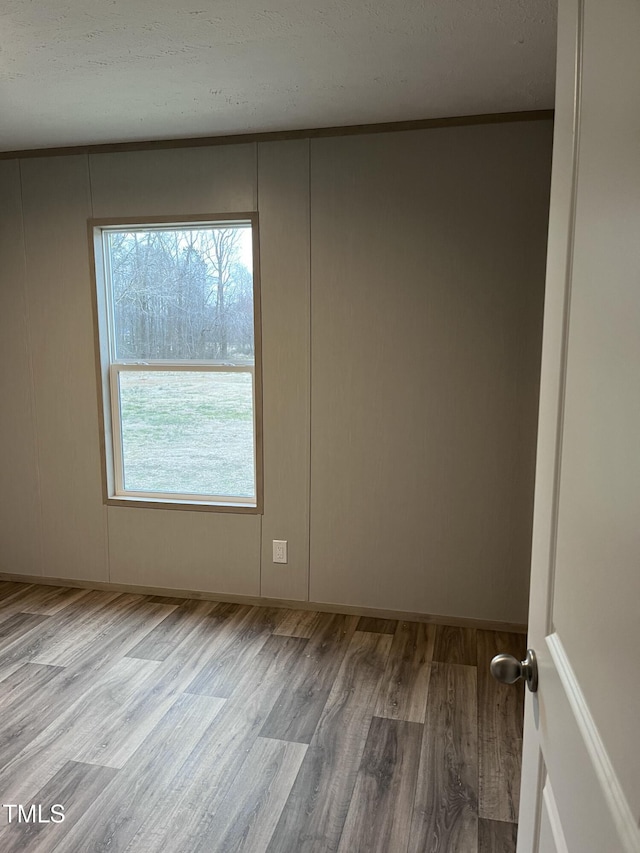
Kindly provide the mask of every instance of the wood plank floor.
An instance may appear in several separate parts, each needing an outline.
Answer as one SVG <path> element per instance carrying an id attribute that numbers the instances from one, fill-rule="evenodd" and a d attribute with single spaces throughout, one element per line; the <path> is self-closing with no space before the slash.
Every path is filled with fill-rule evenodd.
<path id="1" fill-rule="evenodd" d="M 489 659 L 500 650 L 524 657 L 525 637 L 513 634 L 352 616 L 2 582 L 0 586 L 0 803 L 16 806 L 0 808 L 0 850 L 4 853 L 125 853 L 492 853 L 513 853 L 516 844 L 522 728 L 523 688 L 498 685 L 488 674 Z M 53 811 L 52 805 L 64 806 L 64 821 Z"/>

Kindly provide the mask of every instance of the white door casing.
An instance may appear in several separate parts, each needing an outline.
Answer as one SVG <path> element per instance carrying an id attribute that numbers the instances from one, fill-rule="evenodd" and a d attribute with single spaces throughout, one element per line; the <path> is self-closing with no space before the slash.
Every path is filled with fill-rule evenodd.
<path id="1" fill-rule="evenodd" d="M 557 86 L 539 420 L 528 645 L 538 653 L 539 693 L 527 696 L 518 844 L 518 853 L 638 853 L 640 849 L 640 680 L 635 663 L 640 645 L 640 3 L 636 0 L 559 0 Z"/>

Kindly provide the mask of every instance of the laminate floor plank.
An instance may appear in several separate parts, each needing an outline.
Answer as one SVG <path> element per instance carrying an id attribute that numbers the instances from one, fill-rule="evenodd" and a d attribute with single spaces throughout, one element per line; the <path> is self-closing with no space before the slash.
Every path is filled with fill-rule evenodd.
<path id="1" fill-rule="evenodd" d="M 150 595 L 148 597 L 149 602 L 154 603 L 169 604 L 179 606 L 183 605 L 190 601 L 204 600 L 202 599 L 191 599 L 182 597 L 174 596 Z"/>
<path id="2" fill-rule="evenodd" d="M 305 610 L 287 610 L 280 623 L 274 631 L 274 634 L 296 637 L 307 638 L 311 637 L 322 615 L 315 611 Z"/>
<path id="3" fill-rule="evenodd" d="M 518 819 L 523 731 L 522 726 L 525 688 L 523 683 L 508 685 L 497 682 L 490 674 L 489 665 L 493 656 L 502 652 L 511 653 L 521 661 L 526 653 L 526 641 L 524 635 L 482 630 L 478 632 L 478 725 L 479 747 L 479 816 L 487 819 L 516 823 Z"/>
<path id="4" fill-rule="evenodd" d="M 433 657 L 434 662 L 475 666 L 477 661 L 476 640 L 476 629 L 441 625 L 437 624 Z"/>
<path id="5" fill-rule="evenodd" d="M 182 853 L 195 850 L 201 838 L 216 832 L 218 807 L 226 796 L 257 738 L 264 720 L 281 690 L 299 662 L 308 641 L 302 638 L 271 636 L 247 669 L 231 698 L 226 700 L 224 707 L 173 779 L 171 786 L 159 803 L 156 811 L 139 830 L 128 848 L 136 853 L 159 851 L 166 853 Z"/>
<path id="6" fill-rule="evenodd" d="M 216 620 L 216 613 L 217 603 L 204 600 L 188 600 L 183 602 L 170 613 L 132 649 L 127 653 L 128 657 L 160 661 L 166 659 L 171 652 L 192 632 L 194 622 L 209 616 Z"/>
<path id="7" fill-rule="evenodd" d="M 47 620 L 49 616 L 18 612 L 13 614 L 7 619 L 0 623 L 0 651 L 5 647 L 11 645 L 17 639 L 21 637 Z"/>
<path id="8" fill-rule="evenodd" d="M 112 637 L 110 642 L 102 647 L 101 654 L 97 651 L 92 655 L 73 667 L 60 668 L 47 685 L 47 689 L 36 694 L 28 706 L 14 708 L 9 719 L 0 729 L 0 760 L 5 763 L 10 761 L 60 717 L 66 713 L 88 691 L 95 687 L 96 681 L 107 676 L 113 666 L 117 664 L 122 657 L 118 654 L 130 639 L 125 625 L 125 634 Z"/>
<path id="9" fill-rule="evenodd" d="M 112 718 L 134 693 L 139 681 L 145 679 L 159 666 L 158 662 L 124 658 L 120 660 L 101 677 L 97 678 L 92 685 L 77 701 L 61 714 L 0 770 L 0 788 L 9 803 L 27 803 L 70 760 L 78 761 L 87 745 L 99 743 L 103 737 L 103 728 L 110 726 Z"/>
<path id="10" fill-rule="evenodd" d="M 16 705 L 29 705 L 57 674 L 61 673 L 63 668 L 47 665 L 28 663 L 24 664 L 17 664 L 15 670 L 0 682 L 0 727 L 10 718 Z"/>
<path id="11" fill-rule="evenodd" d="M 478 824 L 477 819 L 478 773 L 477 730 L 477 680 L 475 667 L 451 664 L 433 663 L 432 667 L 415 800 L 410 834 L 409 853 L 451 853 L 458 851 L 477 853 Z"/>
<path id="12" fill-rule="evenodd" d="M 45 616 L 52 616 L 58 614 L 69 605 L 83 598 L 91 592 L 87 589 L 74 589 L 63 587 L 32 585 L 24 589 L 20 594 L 5 600 L 4 604 L 0 601 L 0 623 L 4 622 L 11 614 L 19 613 L 27 613 Z M 118 594 L 114 593 L 114 597 Z"/>
<path id="13" fill-rule="evenodd" d="M 0 657 L 0 685 L 10 677 L 14 672 L 18 670 L 24 665 L 21 661 L 4 664 Z"/>
<path id="14" fill-rule="evenodd" d="M 0 731 L 0 755 L 3 762 L 9 762 L 95 685 L 97 679 L 105 677 L 115 663 L 166 615 L 166 609 L 161 605 L 148 604 L 143 600 L 135 603 L 127 618 L 119 624 L 117 631 L 113 629 L 99 641 L 91 635 L 91 621 L 86 628 L 91 642 L 82 641 L 83 655 L 71 666 L 62 668 L 51 680 L 45 690 L 34 696 L 29 706 L 15 708 L 10 717 Z M 61 619 L 61 613 L 48 619 L 45 641 L 49 633 L 49 625 Z M 40 650 L 44 639 L 40 636 L 32 642 L 32 648 Z M 28 649 L 21 649 L 20 660 L 29 659 Z M 107 607 L 111 603 L 107 596 Z"/>
<path id="15" fill-rule="evenodd" d="M 174 610 L 175 606 L 149 603 L 144 596 L 124 594 L 109 602 L 107 606 L 95 612 L 88 617 L 92 629 L 88 632 L 86 618 L 64 620 L 64 615 L 69 612 L 68 609 L 59 613 L 58 631 L 49 640 L 47 647 L 32 659 L 36 662 L 65 666 L 69 666 L 100 648 L 103 643 L 108 642 L 110 636 L 119 634 L 124 626 L 128 626 L 131 633 L 129 648 L 135 645 Z M 139 617 L 144 613 L 150 618 L 144 622 Z"/>
<path id="16" fill-rule="evenodd" d="M 340 843 L 337 853 L 406 853 L 409 842 L 409 833 L 417 780 L 418 766 L 423 730 L 423 724 L 373 717 Z"/>
<path id="17" fill-rule="evenodd" d="M 242 678 L 244 672 L 272 634 L 283 615 L 282 609 L 260 607 L 252 607 L 247 614 L 238 625 L 238 629 L 225 646 L 220 648 L 215 657 L 196 677 L 186 690 L 190 693 L 228 698 Z"/>
<path id="18" fill-rule="evenodd" d="M 244 610 L 247 605 L 242 605 L 238 603 L 222 602 L 211 602 L 215 604 L 215 606 L 213 613 L 218 620 L 222 620 L 237 616 L 239 612 Z M 278 613 L 281 613 L 280 609 L 278 609 Z"/>
<path id="19" fill-rule="evenodd" d="M 13 607 L 7 606 L 0 610 L 0 626 L 6 622 L 12 619 L 16 614 L 21 612 L 20 608 L 18 604 Z"/>
<path id="20" fill-rule="evenodd" d="M 86 631 L 91 630 L 93 614 L 103 610 L 117 597 L 117 593 L 106 595 L 97 591 L 90 594 L 80 602 L 73 603 L 63 612 L 50 617 L 38 627 L 38 631 L 30 631 L 28 635 L 16 639 L 4 647 L 2 657 L 2 666 L 35 660 L 38 655 L 46 655 L 48 650 L 57 642 L 58 634 L 68 632 L 70 623 L 81 623 Z M 37 662 L 59 664 L 44 660 Z"/>
<path id="21" fill-rule="evenodd" d="M 29 705 L 13 705 L 8 714 L 2 714 L 0 733 L 0 761 L 4 769 L 37 738 L 85 692 L 89 689 L 94 680 L 94 674 L 91 670 L 83 673 L 71 673 L 59 667 L 57 672 L 53 674 L 46 689 L 35 694 Z M 4 772 L 3 768 L 0 772 L 0 779 Z"/>
<path id="22" fill-rule="evenodd" d="M 392 620 L 388 619 L 362 616 L 358 622 L 356 630 L 366 632 L 393 634 L 395 633 L 397 626 L 397 620 Z"/>
<path id="23" fill-rule="evenodd" d="M 149 817 L 160 813 L 159 804 L 170 796 L 173 778 L 189 755 L 212 724 L 227 700 L 183 694 L 172 706 L 121 770 L 117 770 L 117 784 L 109 786 L 102 796 L 81 815 L 71 829 L 66 843 L 68 851 L 124 851 Z"/>
<path id="24" fill-rule="evenodd" d="M 435 639 L 435 625 L 400 621 L 393 639 L 383 685 L 375 711 L 376 716 L 413 722 L 424 723 L 428 690 Z"/>
<path id="25" fill-rule="evenodd" d="M 119 709 L 111 714 L 107 725 L 103 727 L 99 739 L 86 745 L 82 752 L 75 756 L 80 760 L 117 767 L 121 767 L 181 694 L 188 691 L 188 687 L 226 647 L 229 637 L 233 635 L 231 620 L 217 620 L 205 612 L 196 617 L 192 612 L 192 630 L 164 661 L 156 662 L 157 668 L 152 670 L 146 679 L 139 679 L 136 688 Z"/>
<path id="26" fill-rule="evenodd" d="M 33 585 L 9 581 L 0 581 L 0 607 L 5 599 L 8 599 L 24 589 Z"/>
<path id="27" fill-rule="evenodd" d="M 282 740 L 310 743 L 327 701 L 337 674 L 357 625 L 358 617 L 321 613 L 317 625 L 308 642 L 304 657 L 289 683 L 284 687 L 281 695 L 265 723 L 261 736 Z"/>
<path id="28" fill-rule="evenodd" d="M 6 584 L 3 588 L 3 592 L 0 598 L 0 613 L 4 612 L 7 608 L 14 608 L 15 606 L 19 610 L 20 603 L 27 599 L 31 591 L 35 589 L 41 589 L 41 587 L 30 584 L 6 582 Z"/>
<path id="29" fill-rule="evenodd" d="M 326 853 L 337 850 L 349 807 L 366 741 L 379 688 L 383 678 L 392 640 L 391 635 L 357 632 L 353 636 L 291 792 L 267 849 L 271 853 Z"/>
<path id="30" fill-rule="evenodd" d="M 228 792 L 221 802 L 216 812 L 216 817 L 207 831 L 200 836 L 197 847 L 193 848 L 193 853 L 209 853 L 213 850 L 223 853 L 265 853 L 307 750 L 308 745 L 265 738 L 257 738 Z"/>
<path id="31" fill-rule="evenodd" d="M 30 595 L 27 600 L 23 600 L 21 607 L 22 612 L 35 613 L 45 615 L 55 615 L 72 603 L 81 599 L 89 594 L 90 590 L 85 588 L 71 588 L 50 586 L 48 587 L 39 587 L 37 592 Z"/>
<path id="32" fill-rule="evenodd" d="M 14 821 L 0 830 L 0 849 L 5 853 L 50 853 L 56 849 L 60 851 L 87 850 L 84 846 L 77 848 L 68 845 L 68 837 L 74 826 L 90 807 L 99 801 L 105 789 L 114 779 L 118 771 L 113 769 L 70 761 L 65 763 L 43 788 L 33 797 L 33 803 L 41 807 L 43 819 L 50 819 L 52 805 L 62 805 L 64 820 L 59 821 L 60 809 L 53 811 L 55 822 L 45 823 L 32 822 L 20 823 Z M 24 805 L 28 809 L 31 803 Z"/>
<path id="33" fill-rule="evenodd" d="M 503 822 L 484 819 L 480 819 L 478 829 L 478 853 L 516 853 L 517 837 L 517 825 L 512 823 Z"/>

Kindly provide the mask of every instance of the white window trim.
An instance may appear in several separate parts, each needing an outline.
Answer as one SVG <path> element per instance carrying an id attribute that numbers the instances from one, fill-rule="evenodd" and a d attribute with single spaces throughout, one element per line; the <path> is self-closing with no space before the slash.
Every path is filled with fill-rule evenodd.
<path id="1" fill-rule="evenodd" d="M 221 217 L 200 217 L 136 220 L 135 225 L 129 220 L 89 220 L 90 244 L 92 251 L 92 263 L 97 365 L 102 394 L 101 421 L 105 502 L 120 505 L 261 513 L 261 395 L 260 308 L 257 215 L 252 213 Z M 162 360 L 136 361 L 115 358 L 114 321 L 107 241 L 109 232 L 178 229 L 203 228 L 208 226 L 250 227 L 253 235 L 254 321 L 254 364 L 231 364 L 199 360 Z M 247 373 L 251 375 L 253 416 L 253 459 L 255 495 L 250 497 L 125 490 L 124 484 L 119 383 L 119 374 L 126 371 L 138 371 Z"/>

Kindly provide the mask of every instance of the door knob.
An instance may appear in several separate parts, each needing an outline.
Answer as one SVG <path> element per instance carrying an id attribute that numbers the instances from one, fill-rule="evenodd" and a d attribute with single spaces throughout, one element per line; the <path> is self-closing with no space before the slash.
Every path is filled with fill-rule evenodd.
<path id="1" fill-rule="evenodd" d="M 509 654 L 499 654 L 492 659 L 490 665 L 490 671 L 496 680 L 503 683 L 511 684 L 523 678 L 525 679 L 528 687 L 531 692 L 536 692 L 538 684 L 538 675 L 537 662 L 535 653 L 532 649 L 528 649 L 526 657 L 524 661 L 519 661 L 513 656 Z"/>

